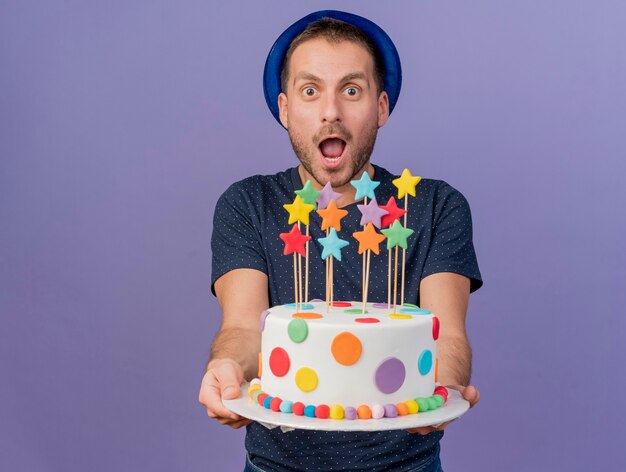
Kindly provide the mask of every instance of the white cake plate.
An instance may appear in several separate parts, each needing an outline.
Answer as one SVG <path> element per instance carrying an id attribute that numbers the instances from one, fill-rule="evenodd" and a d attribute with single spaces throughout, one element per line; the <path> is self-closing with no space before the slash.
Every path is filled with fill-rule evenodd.
<path id="1" fill-rule="evenodd" d="M 393 418 L 343 420 L 321 419 L 273 411 L 262 407 L 247 396 L 248 383 L 244 383 L 241 388 L 241 397 L 233 400 L 223 400 L 223 404 L 231 411 L 241 416 L 258 422 L 270 428 L 277 426 L 289 429 L 302 429 L 326 431 L 381 431 L 405 429 L 437 425 L 462 416 L 469 408 L 469 402 L 463 399 L 459 391 L 448 389 L 449 393 L 447 403 L 438 409 L 426 412 L 401 416 Z"/>

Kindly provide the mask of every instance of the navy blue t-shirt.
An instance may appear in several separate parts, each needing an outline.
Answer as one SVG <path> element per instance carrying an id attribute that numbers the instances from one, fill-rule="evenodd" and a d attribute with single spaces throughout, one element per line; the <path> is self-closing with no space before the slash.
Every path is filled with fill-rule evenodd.
<path id="1" fill-rule="evenodd" d="M 216 203 L 212 240 L 212 288 L 217 279 L 230 270 L 241 268 L 256 269 L 268 275 L 270 307 L 293 302 L 293 256 L 283 256 L 284 243 L 278 235 L 291 230 L 284 204 L 293 202 L 296 191 L 303 186 L 296 167 L 271 176 L 253 176 L 231 185 Z M 381 432 L 329 432 L 296 430 L 285 433 L 278 428 L 270 430 L 254 421 L 247 427 L 246 448 L 254 465 L 264 470 L 285 472 L 297 470 L 324 471 L 408 471 L 435 459 L 443 432 L 437 432 L 424 436 L 403 431 Z M 405 302 L 419 305 L 419 282 L 426 276 L 441 272 L 454 272 L 470 278 L 472 292 L 478 289 L 482 284 L 472 240 L 472 226 L 469 206 L 462 194 L 443 181 L 424 179 L 416 186 L 416 197 L 409 197 L 407 226 L 416 232 L 409 237 L 406 258 Z M 345 207 L 349 214 L 342 219 L 339 237 L 351 243 L 342 250 L 342 260 L 334 262 L 334 300 L 357 300 L 361 298 L 362 255 L 357 254 L 358 243 L 352 236 L 353 232 L 363 230 L 359 224 L 361 213 L 354 203 Z M 321 229 L 321 217 L 313 211 L 310 215 L 310 234 L 313 240 L 310 246 L 309 299 L 325 299 L 325 266 L 321 257 L 322 247 L 316 240 L 327 235 Z M 379 255 L 371 254 L 368 302 L 387 302 L 388 253 L 384 241 Z M 391 183 L 395 176 L 379 166 L 375 166 L 374 180 L 381 183 L 375 190 L 378 205 L 386 204 L 390 196 L 397 196 L 397 188 Z M 397 204 L 403 209 L 404 200 Z"/>

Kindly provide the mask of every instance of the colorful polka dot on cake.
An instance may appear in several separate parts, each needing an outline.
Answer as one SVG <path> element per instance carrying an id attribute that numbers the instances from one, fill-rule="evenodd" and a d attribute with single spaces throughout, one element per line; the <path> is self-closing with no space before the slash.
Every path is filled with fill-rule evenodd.
<path id="1" fill-rule="evenodd" d="M 318 377 L 315 371 L 308 367 L 301 367 L 296 373 L 295 378 L 295 382 L 298 388 L 304 392 L 309 392 L 315 390 L 318 384 Z"/>
<path id="2" fill-rule="evenodd" d="M 401 387 L 405 380 L 406 370 L 404 364 L 398 359 L 394 357 L 391 357 L 384 360 L 378 367 L 375 372 L 375 385 L 382 393 L 389 394 L 396 392 Z"/>
<path id="3" fill-rule="evenodd" d="M 301 343 L 307 339 L 308 333 L 308 326 L 305 320 L 300 318 L 297 318 L 290 321 L 287 328 L 289 337 L 292 341 L 297 343 Z"/>
<path id="4" fill-rule="evenodd" d="M 260 328 L 261 332 L 263 332 L 265 327 L 265 323 L 266 319 L 270 312 L 269 310 L 266 310 L 262 312 L 260 316 Z"/>
<path id="5" fill-rule="evenodd" d="M 352 306 L 352 303 L 348 302 L 340 301 L 336 301 L 332 303 L 333 308 L 334 307 L 348 307 Z"/>
<path id="6" fill-rule="evenodd" d="M 427 375 L 431 371 L 432 367 L 433 360 L 432 351 L 428 350 L 424 350 L 420 355 L 418 361 L 418 368 L 421 375 Z"/>
<path id="7" fill-rule="evenodd" d="M 287 352 L 282 348 L 278 347 L 273 349 L 270 355 L 269 361 L 270 369 L 275 376 L 280 377 L 286 375 L 289 370 L 290 364 L 290 360 Z"/>
<path id="8" fill-rule="evenodd" d="M 346 366 L 350 366 L 356 363 L 360 358 L 362 351 L 362 346 L 360 341 L 354 334 L 347 332 L 342 332 L 334 337 L 331 347 L 331 351 L 336 361 L 341 364 Z"/>
<path id="9" fill-rule="evenodd" d="M 323 315 L 318 313 L 294 313 L 291 318 L 310 319 L 319 319 L 323 318 Z"/>
<path id="10" fill-rule="evenodd" d="M 435 316 L 433 316 L 432 320 L 433 326 L 432 333 L 434 341 L 438 340 L 439 335 L 440 325 L 439 319 Z"/>

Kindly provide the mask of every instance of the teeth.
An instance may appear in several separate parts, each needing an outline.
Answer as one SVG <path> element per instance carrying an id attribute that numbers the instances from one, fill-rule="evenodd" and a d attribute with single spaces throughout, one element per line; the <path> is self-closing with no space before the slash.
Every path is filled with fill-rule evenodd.
<path id="1" fill-rule="evenodd" d="M 333 162 L 335 162 L 339 160 L 339 157 L 334 158 L 326 157 L 325 158 L 326 160 L 332 163 Z"/>

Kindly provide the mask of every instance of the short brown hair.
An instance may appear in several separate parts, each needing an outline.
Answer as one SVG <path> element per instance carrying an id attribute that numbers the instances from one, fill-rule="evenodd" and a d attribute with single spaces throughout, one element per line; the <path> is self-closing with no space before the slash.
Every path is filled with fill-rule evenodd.
<path id="1" fill-rule="evenodd" d="M 285 56 L 281 70 L 281 87 L 283 92 L 286 93 L 289 70 L 289 65 L 291 57 L 294 51 L 298 46 L 307 41 L 318 38 L 323 38 L 332 43 L 338 43 L 342 41 L 351 41 L 362 45 L 369 51 L 373 59 L 374 67 L 374 73 L 378 95 L 384 90 L 384 78 L 385 74 L 383 62 L 379 52 L 372 39 L 359 28 L 349 23 L 329 17 L 324 17 L 309 24 L 290 44 Z"/>

